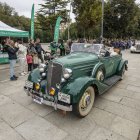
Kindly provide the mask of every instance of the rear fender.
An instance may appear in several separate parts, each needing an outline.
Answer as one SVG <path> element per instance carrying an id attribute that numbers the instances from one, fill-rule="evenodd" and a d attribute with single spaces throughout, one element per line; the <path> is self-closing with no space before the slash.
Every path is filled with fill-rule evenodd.
<path id="1" fill-rule="evenodd" d="M 128 60 L 124 60 L 122 59 L 119 65 L 118 70 L 119 74 L 121 72 L 124 66 L 125 66 L 125 70 L 128 70 L 127 64 L 128 66 Z"/>
<path id="2" fill-rule="evenodd" d="M 104 75 L 106 73 L 104 66 L 104 64 L 100 62 L 98 63 L 94 66 L 94 67 L 92 71 L 92 77 L 95 78 L 96 76 L 97 70 L 101 67 L 103 67 L 104 69 L 103 68 L 104 72 Z"/>
<path id="3" fill-rule="evenodd" d="M 92 85 L 95 84 L 96 86 L 96 79 L 95 79 L 91 77 L 82 77 L 78 78 L 73 81 L 72 81 L 64 86 L 61 90 L 61 92 L 71 95 L 72 99 L 71 97 L 71 103 L 77 103 L 80 99 L 87 87 Z"/>

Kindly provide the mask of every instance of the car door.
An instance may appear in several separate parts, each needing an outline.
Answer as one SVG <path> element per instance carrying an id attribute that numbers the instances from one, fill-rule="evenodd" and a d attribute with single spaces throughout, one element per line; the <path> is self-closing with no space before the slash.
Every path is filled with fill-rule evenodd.
<path id="1" fill-rule="evenodd" d="M 112 75 L 113 75 L 115 63 L 114 61 L 115 59 L 110 56 L 106 57 L 101 57 L 101 59 L 100 59 L 103 64 L 104 64 L 106 72 L 105 78 L 110 77 Z"/>
<path id="2" fill-rule="evenodd" d="M 114 55 L 116 56 L 112 56 L 113 61 L 114 63 L 114 67 L 112 73 L 113 74 L 115 74 L 117 70 L 119 65 L 122 58 L 122 56 L 120 55 Z"/>

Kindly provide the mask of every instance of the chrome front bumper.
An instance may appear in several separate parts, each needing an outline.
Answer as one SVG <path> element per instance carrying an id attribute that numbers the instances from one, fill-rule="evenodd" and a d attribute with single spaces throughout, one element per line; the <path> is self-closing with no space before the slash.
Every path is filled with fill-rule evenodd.
<path id="1" fill-rule="evenodd" d="M 50 101 L 48 101 L 43 98 L 42 97 L 41 103 L 46 105 L 54 107 L 55 110 L 59 109 L 65 111 L 72 111 L 72 105 L 66 106 L 60 104 Z M 33 96 L 34 98 L 34 94 L 29 91 L 27 87 L 24 87 L 24 90 L 27 95 L 32 97 L 34 100 Z M 35 96 L 36 96 L 36 95 L 35 94 Z"/>

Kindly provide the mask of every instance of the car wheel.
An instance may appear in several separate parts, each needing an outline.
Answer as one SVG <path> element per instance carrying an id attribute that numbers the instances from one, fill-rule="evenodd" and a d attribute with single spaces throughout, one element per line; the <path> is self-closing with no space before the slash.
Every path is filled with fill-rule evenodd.
<path id="1" fill-rule="evenodd" d="M 78 116 L 82 118 L 83 117 L 87 116 L 91 110 L 93 106 L 95 97 L 95 92 L 93 87 L 89 86 L 84 92 L 79 102 L 75 105 L 74 106 L 74 113 Z"/>
<path id="2" fill-rule="evenodd" d="M 96 79 L 101 82 L 103 82 L 105 77 L 104 74 L 104 72 L 102 68 L 99 68 L 96 74 Z"/>
<path id="3" fill-rule="evenodd" d="M 125 64 L 122 69 L 121 75 L 121 79 L 119 80 L 123 80 L 124 79 L 125 69 Z"/>

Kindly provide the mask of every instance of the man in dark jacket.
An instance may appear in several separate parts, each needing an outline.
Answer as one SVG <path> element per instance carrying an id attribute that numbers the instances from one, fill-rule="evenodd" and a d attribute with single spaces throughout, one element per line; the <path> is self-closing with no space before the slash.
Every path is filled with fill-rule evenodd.
<path id="1" fill-rule="evenodd" d="M 35 45 L 34 40 L 30 39 L 32 40 L 29 40 L 29 43 L 27 49 L 27 53 L 29 53 L 33 55 L 36 53 Z"/>
<path id="2" fill-rule="evenodd" d="M 60 52 L 60 56 L 64 56 L 65 54 L 65 47 L 63 43 L 63 41 L 62 39 L 60 46 L 59 45 Z"/>
<path id="3" fill-rule="evenodd" d="M 15 44 L 13 40 L 11 40 L 6 43 L 8 55 L 9 55 L 10 67 L 10 80 L 12 81 L 17 80 L 17 77 L 15 75 L 14 68 L 16 63 L 17 57 L 16 52 L 17 54 L 18 48 L 19 50 L 18 46 L 15 46 Z"/>
<path id="4" fill-rule="evenodd" d="M 38 55 L 38 57 L 41 61 L 43 64 L 44 60 L 42 54 L 43 51 L 45 54 L 45 51 L 42 47 L 40 43 L 40 39 L 38 38 L 36 39 L 35 48 Z"/>

